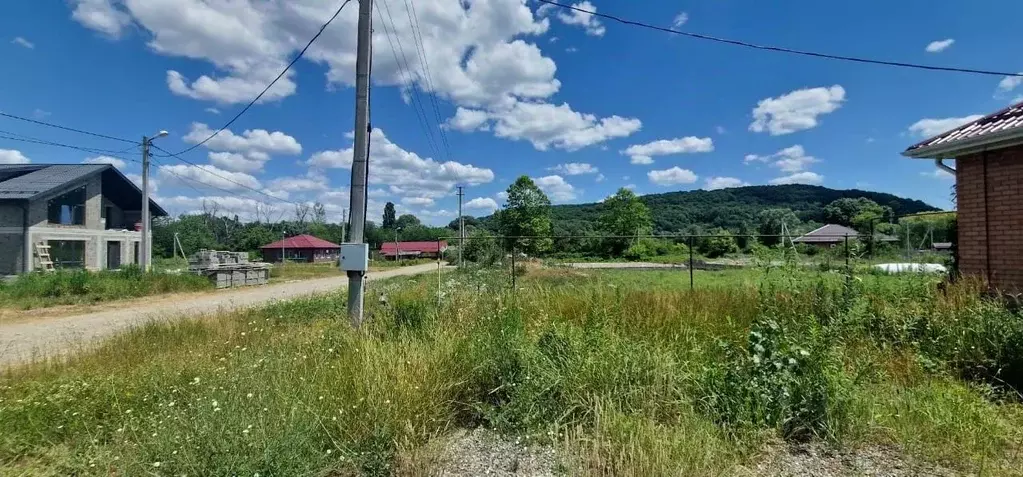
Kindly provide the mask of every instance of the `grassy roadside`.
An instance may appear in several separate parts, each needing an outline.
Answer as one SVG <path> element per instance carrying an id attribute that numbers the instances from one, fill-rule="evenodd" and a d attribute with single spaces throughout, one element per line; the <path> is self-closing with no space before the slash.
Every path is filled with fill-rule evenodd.
<path id="1" fill-rule="evenodd" d="M 344 275 L 337 263 L 331 262 L 329 263 L 301 263 L 275 264 L 271 271 L 271 282 L 288 281 L 330 277 Z M 388 270 L 408 266 L 436 263 L 436 260 L 428 259 L 418 259 L 414 260 L 405 260 L 399 263 L 392 261 L 373 261 L 370 265 L 370 271 Z"/>
<path id="2" fill-rule="evenodd" d="M 92 272 L 83 270 L 24 274 L 10 281 L 0 281 L 0 308 L 33 309 L 64 305 L 87 304 L 170 293 L 205 290 L 214 288 L 206 278 L 190 274 L 176 274 L 160 272 L 143 273 L 138 267 L 131 266 L 115 271 Z"/>
<path id="3" fill-rule="evenodd" d="M 869 446 L 891 447 L 923 464 L 939 463 L 961 472 L 1013 476 L 1022 468 L 1023 409 L 1007 385 L 1023 383 L 1023 318 L 985 299 L 966 283 L 941 294 L 929 278 L 866 276 L 851 279 L 802 271 L 751 272 L 726 276 L 731 285 L 681 289 L 658 272 L 539 270 L 522 277 L 516 295 L 507 290 L 506 274 L 478 271 L 448 276 L 439 290 L 433 276 L 371 282 L 367 324 L 357 332 L 346 324 L 343 295 L 296 300 L 215 320 L 151 324 L 112 339 L 95 352 L 64 363 L 42 363 L 9 371 L 0 385 L 0 473 L 54 474 L 377 475 L 422 473 L 420 451 L 429 442 L 458 428 L 482 425 L 530 441 L 554 443 L 574 473 L 597 475 L 733 475 L 747 469 L 769 441 L 816 442 L 847 449 Z"/>

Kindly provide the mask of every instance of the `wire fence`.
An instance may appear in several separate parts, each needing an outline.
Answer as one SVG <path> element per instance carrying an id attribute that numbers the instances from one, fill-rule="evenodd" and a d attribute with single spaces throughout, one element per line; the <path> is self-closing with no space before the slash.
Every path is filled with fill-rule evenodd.
<path id="1" fill-rule="evenodd" d="M 801 236 L 757 234 L 658 234 L 625 236 L 591 235 L 498 236 L 477 233 L 464 239 L 449 237 L 438 240 L 425 256 L 436 257 L 439 266 L 444 263 L 465 270 L 489 270 L 507 273 L 508 283 L 514 287 L 519 276 L 536 269 L 566 269 L 588 274 L 610 269 L 614 273 L 651 271 L 678 273 L 687 279 L 690 289 L 700 285 L 701 280 L 715 281 L 714 274 L 727 274 L 729 270 L 785 268 L 821 271 L 849 271 L 886 273 L 912 271 L 943 272 L 953 263 L 951 243 L 936 242 L 932 237 L 919 238 L 906 233 L 904 237 L 884 235 L 833 235 L 818 234 Z"/>

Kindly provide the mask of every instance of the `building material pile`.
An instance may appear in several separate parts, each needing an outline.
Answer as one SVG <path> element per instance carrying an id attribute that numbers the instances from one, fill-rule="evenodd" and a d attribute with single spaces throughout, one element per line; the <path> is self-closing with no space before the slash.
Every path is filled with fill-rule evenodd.
<path id="1" fill-rule="evenodd" d="M 218 251 L 202 249 L 189 259 L 189 271 L 196 274 L 207 276 L 217 288 L 224 288 L 267 284 L 271 264 L 262 262 L 249 262 L 247 252 L 240 252 Z"/>

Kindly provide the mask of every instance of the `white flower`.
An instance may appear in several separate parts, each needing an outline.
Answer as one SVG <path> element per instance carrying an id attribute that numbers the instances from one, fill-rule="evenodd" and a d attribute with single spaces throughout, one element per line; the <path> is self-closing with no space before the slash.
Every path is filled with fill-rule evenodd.
<path id="1" fill-rule="evenodd" d="M 161 462 L 157 461 L 152 464 L 153 467 L 159 467 L 161 466 Z"/>
<path id="2" fill-rule="evenodd" d="M 254 397 L 253 393 L 248 393 L 247 396 L 247 398 L 252 398 Z"/>
<path id="3" fill-rule="evenodd" d="M 218 401 L 217 400 L 213 400 L 212 402 L 212 406 L 214 407 L 218 407 L 219 405 Z"/>

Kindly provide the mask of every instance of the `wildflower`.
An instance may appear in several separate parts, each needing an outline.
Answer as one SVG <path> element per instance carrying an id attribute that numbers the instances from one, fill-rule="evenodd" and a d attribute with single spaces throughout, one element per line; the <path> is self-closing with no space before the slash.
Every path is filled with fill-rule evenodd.
<path id="1" fill-rule="evenodd" d="M 253 398 L 253 393 L 248 393 L 247 396 L 247 398 Z"/>
<path id="2" fill-rule="evenodd" d="M 161 462 L 157 461 L 152 464 L 153 467 L 159 467 L 161 466 Z"/>

